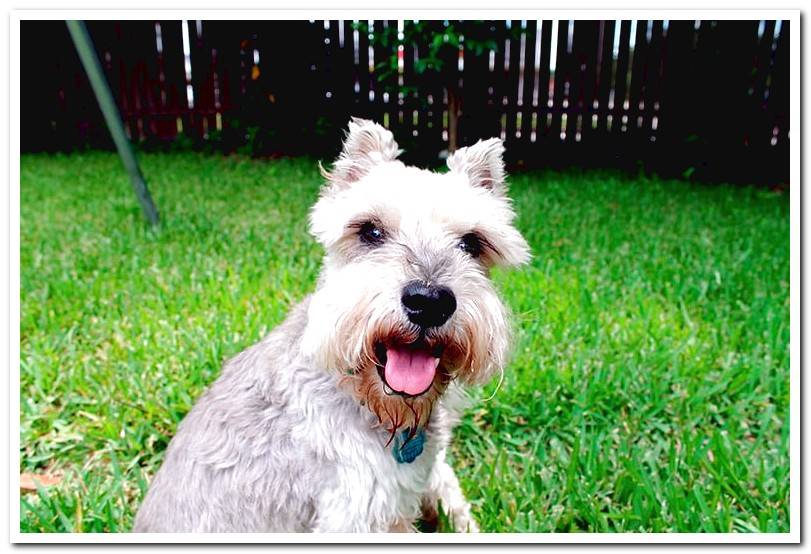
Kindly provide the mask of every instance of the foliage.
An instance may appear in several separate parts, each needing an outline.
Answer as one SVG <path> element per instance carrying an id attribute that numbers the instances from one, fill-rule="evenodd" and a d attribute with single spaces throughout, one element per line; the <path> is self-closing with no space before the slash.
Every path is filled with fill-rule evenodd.
<path id="1" fill-rule="evenodd" d="M 789 527 L 789 220 L 787 195 L 743 187 L 713 187 L 601 173 L 516 174 L 510 182 L 520 227 L 534 250 L 533 261 L 525 270 L 493 273 L 517 322 L 515 355 L 493 400 L 494 383 L 472 393 L 476 400 L 457 431 L 450 456 L 485 531 L 787 531 Z M 164 222 L 158 233 L 147 230 L 118 157 L 104 152 L 63 156 L 26 155 L 21 158 L 21 425 L 21 471 L 65 474 L 60 484 L 21 499 L 21 531 L 125 531 L 178 423 L 226 359 L 263 337 L 314 285 L 322 252 L 307 234 L 306 216 L 320 183 L 315 160 L 293 159 L 270 162 L 195 154 L 142 154 L 141 161 Z"/>
<path id="2" fill-rule="evenodd" d="M 399 74 L 398 47 L 402 45 L 419 45 L 419 56 L 414 59 L 413 70 L 417 77 L 416 82 L 424 81 L 420 77 L 436 78 L 447 85 L 455 68 L 459 50 L 464 48 L 470 55 L 481 56 L 487 51 L 498 51 L 498 42 L 489 35 L 494 22 L 482 21 L 474 21 L 466 22 L 464 31 L 461 26 L 463 22 L 411 20 L 404 22 L 401 36 L 396 25 L 382 26 L 372 29 L 367 22 L 357 22 L 354 27 L 369 35 L 371 43 L 384 49 L 391 47 L 391 53 L 375 65 L 375 74 L 378 81 L 388 83 Z M 397 89 L 407 95 L 418 91 L 419 85 L 410 83 L 405 83 Z"/>

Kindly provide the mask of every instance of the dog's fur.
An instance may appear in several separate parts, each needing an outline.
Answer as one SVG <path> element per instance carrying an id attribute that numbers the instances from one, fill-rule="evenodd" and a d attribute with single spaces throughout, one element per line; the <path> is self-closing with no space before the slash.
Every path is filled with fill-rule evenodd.
<path id="1" fill-rule="evenodd" d="M 292 310 L 286 321 L 258 343 L 227 362 L 221 375 L 183 420 L 137 516 L 134 529 L 138 532 L 252 532 L 275 531 L 363 532 L 409 531 L 421 515 L 435 514 L 439 501 L 458 531 L 478 530 L 445 452 L 464 403 L 460 385 L 486 382 L 503 369 L 510 339 L 507 313 L 488 277 L 490 266 L 523 264 L 530 256 L 526 242 L 513 225 L 514 213 L 506 193 L 501 141 L 493 138 L 459 150 L 448 159 L 449 172 L 441 174 L 408 167 L 395 159 L 400 151 L 390 132 L 371 121 L 352 119 L 342 154 L 325 175 L 327 181 L 311 213 L 311 232 L 327 251 L 315 292 Z M 412 397 L 394 394 L 384 383 L 375 349 L 382 344 L 410 344 L 417 341 L 442 353 L 433 381 L 425 393 Z M 409 320 L 400 301 L 404 285 L 415 282 L 447 286 L 455 296 L 457 309 L 446 323 L 425 330 Z M 393 456 L 394 438 L 405 430 L 409 438 L 424 429 L 424 451 L 411 463 L 398 463 Z M 360 229 L 370 221 L 384 234 L 378 245 L 359 240 Z M 481 252 L 460 248 L 460 239 L 474 232 Z"/>

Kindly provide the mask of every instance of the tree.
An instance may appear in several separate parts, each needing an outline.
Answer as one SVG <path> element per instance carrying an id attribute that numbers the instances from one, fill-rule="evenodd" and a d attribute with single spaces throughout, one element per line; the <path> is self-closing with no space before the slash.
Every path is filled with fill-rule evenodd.
<path id="1" fill-rule="evenodd" d="M 464 104 L 463 90 L 460 86 L 457 66 L 460 52 L 464 51 L 465 56 L 483 56 L 497 50 L 499 45 L 495 38 L 496 22 L 483 21 L 452 22 L 447 21 L 404 21 L 401 32 L 396 25 L 372 30 L 366 22 L 356 24 L 357 29 L 369 34 L 371 44 L 386 48 L 395 45 L 390 56 L 375 65 L 375 76 L 380 83 L 395 82 L 396 92 L 411 96 L 432 80 L 441 84 L 448 100 L 448 130 L 449 152 L 455 151 L 459 144 L 459 120 Z M 400 45 L 407 46 L 417 45 L 418 54 L 415 58 L 413 67 L 415 83 L 405 83 L 391 77 L 399 75 L 398 49 Z"/>

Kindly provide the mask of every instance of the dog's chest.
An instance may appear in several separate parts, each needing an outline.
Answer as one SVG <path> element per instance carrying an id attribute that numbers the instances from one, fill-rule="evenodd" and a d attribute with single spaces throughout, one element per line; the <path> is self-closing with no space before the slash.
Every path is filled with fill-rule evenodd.
<path id="1" fill-rule="evenodd" d="M 442 446 L 438 437 L 430 431 L 421 433 L 422 444 L 418 445 L 414 438 L 406 443 L 397 435 L 389 442 L 389 434 L 378 427 L 374 427 L 360 417 L 333 435 L 333 450 L 323 467 L 323 486 L 328 497 L 335 496 L 350 500 L 349 504 L 366 513 L 358 515 L 373 523 L 371 527 L 383 531 L 402 519 L 413 520 L 419 517 L 421 500 L 427 492 L 432 470 Z M 394 453 L 399 447 L 399 454 Z"/>
<path id="2" fill-rule="evenodd" d="M 412 435 L 403 430 L 399 430 L 392 436 L 386 431 L 376 428 L 358 428 L 355 435 L 359 439 L 356 445 L 357 449 L 353 454 L 359 463 L 353 465 L 364 468 L 374 480 L 388 486 L 396 486 L 408 489 L 421 489 L 425 487 L 435 460 L 441 447 L 438 438 L 429 430 L 421 430 Z"/>
<path id="3" fill-rule="evenodd" d="M 410 461 L 405 461 L 400 449 L 402 445 L 395 441 L 378 452 L 376 466 L 369 468 L 373 473 L 373 486 L 370 491 L 371 505 L 377 506 L 381 513 L 389 513 L 392 521 L 409 514 L 411 520 L 418 518 L 421 501 L 427 491 L 432 470 L 437 458 L 438 448 L 437 442 L 429 437 L 424 437 L 421 452 Z M 405 444 L 405 449 L 409 449 L 409 444 Z M 409 460 L 410 455 L 404 457 Z"/>

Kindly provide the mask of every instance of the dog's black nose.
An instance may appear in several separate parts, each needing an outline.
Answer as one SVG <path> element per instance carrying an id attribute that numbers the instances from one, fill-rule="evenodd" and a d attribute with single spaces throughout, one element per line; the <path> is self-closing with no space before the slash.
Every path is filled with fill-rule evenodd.
<path id="1" fill-rule="evenodd" d="M 445 323 L 456 310 L 456 298 L 448 287 L 426 285 L 418 281 L 414 281 L 404 287 L 401 300 L 405 311 L 410 321 L 423 328 L 438 327 Z"/>

